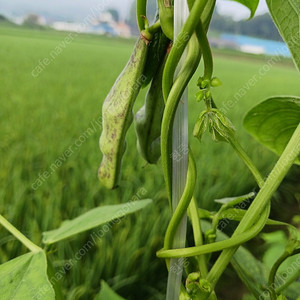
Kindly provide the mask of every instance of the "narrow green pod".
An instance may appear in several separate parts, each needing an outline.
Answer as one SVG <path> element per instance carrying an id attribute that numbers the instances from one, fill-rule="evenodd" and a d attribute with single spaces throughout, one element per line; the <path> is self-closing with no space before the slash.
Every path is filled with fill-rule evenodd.
<path id="1" fill-rule="evenodd" d="M 173 26 L 174 20 L 173 22 L 174 14 L 174 8 L 171 0 L 157 0 L 157 1 L 159 12 L 160 21 L 163 32 L 170 40 L 173 40 L 174 36 L 174 24 Z"/>
<path id="2" fill-rule="evenodd" d="M 152 164 L 156 163 L 159 158 L 161 154 L 160 144 L 161 124 L 165 105 L 164 104 L 162 89 L 162 79 L 164 67 L 166 59 L 166 57 L 157 72 L 146 95 L 145 105 L 137 112 L 135 119 L 135 126 L 137 137 L 137 147 L 140 154 L 148 163 Z M 165 53 L 165 57 L 167 56 Z"/>
<path id="3" fill-rule="evenodd" d="M 167 48 L 170 44 L 170 40 L 164 34 L 161 29 L 160 29 L 155 32 L 151 41 L 148 46 L 149 48 L 146 61 L 145 68 L 143 74 L 145 76 L 145 80 L 142 85 L 142 88 L 146 87 L 151 81 L 156 73 L 157 73 L 159 68 L 163 62 L 166 52 Z"/>
<path id="4" fill-rule="evenodd" d="M 98 176 L 103 185 L 110 189 L 117 187 L 119 177 L 121 168 L 122 158 L 126 148 L 125 136 L 133 120 L 132 108 L 144 79 L 143 73 L 148 49 L 147 44 L 149 42 L 140 37 L 137 41 L 130 59 L 118 78 L 104 101 L 102 109 L 102 122 L 103 128 L 99 143 L 101 152 L 103 153 L 102 161 L 99 168 Z"/>
<path id="5" fill-rule="evenodd" d="M 147 9 L 147 0 L 137 0 L 136 9 L 137 24 L 140 32 L 144 30 L 145 28 L 145 21 Z"/>

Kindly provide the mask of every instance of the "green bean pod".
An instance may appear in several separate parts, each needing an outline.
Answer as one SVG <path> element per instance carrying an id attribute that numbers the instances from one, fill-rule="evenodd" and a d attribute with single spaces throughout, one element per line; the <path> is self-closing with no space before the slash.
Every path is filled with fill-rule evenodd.
<path id="1" fill-rule="evenodd" d="M 153 35 L 153 37 L 148 47 L 149 47 L 147 58 L 143 74 L 145 78 L 145 79 L 142 85 L 142 88 L 146 87 L 151 81 L 161 65 L 164 59 L 166 52 L 166 50 L 170 42 L 170 41 L 165 35 L 162 31 L 163 30 L 159 29 Z"/>
<path id="2" fill-rule="evenodd" d="M 103 128 L 99 143 L 101 152 L 103 153 L 102 161 L 99 168 L 98 176 L 103 185 L 110 189 L 114 188 L 117 186 L 121 168 L 122 158 L 126 148 L 125 136 L 133 120 L 133 115 L 132 111 L 133 105 L 138 94 L 143 81 L 143 73 L 148 49 L 147 45 L 148 41 L 146 41 L 141 36 L 137 41 L 130 59 L 118 78 L 104 101 L 102 109 L 102 124 Z"/>
<path id="3" fill-rule="evenodd" d="M 162 89 L 162 78 L 164 67 L 164 63 L 162 63 L 156 75 L 152 81 L 151 85 L 147 93 L 146 97 L 145 104 L 137 113 L 135 119 L 135 126 L 137 137 L 137 147 L 140 154 L 147 162 L 151 164 L 155 164 L 161 155 L 160 144 L 161 124 L 165 105 L 164 104 Z M 166 58 L 168 56 L 165 53 Z"/>
<path id="4" fill-rule="evenodd" d="M 159 9 L 160 23 L 164 34 L 171 40 L 173 40 L 174 36 L 174 27 L 173 23 L 174 13 L 174 8 L 171 0 L 157 0 L 158 8 Z"/>
<path id="5" fill-rule="evenodd" d="M 136 6 L 136 10 L 137 24 L 140 32 L 144 30 L 145 28 L 145 21 L 147 9 L 147 0 L 137 0 Z"/>

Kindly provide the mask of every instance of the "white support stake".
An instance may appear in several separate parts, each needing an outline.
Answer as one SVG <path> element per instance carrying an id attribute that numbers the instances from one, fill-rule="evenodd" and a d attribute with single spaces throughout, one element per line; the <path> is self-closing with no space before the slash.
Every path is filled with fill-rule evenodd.
<path id="1" fill-rule="evenodd" d="M 172 156 L 173 160 L 172 199 L 173 212 L 175 210 L 185 188 L 188 163 L 188 91 L 186 89 L 179 104 L 174 121 L 173 134 Z M 171 259 L 170 264 L 166 300 L 178 300 L 179 298 L 180 288 L 183 270 L 184 260 L 179 258 L 180 259 Z M 179 33 L 189 14 L 189 11 L 186 0 L 174 0 L 174 41 Z M 187 218 L 185 214 L 179 226 L 174 239 L 173 248 L 181 248 L 185 247 L 186 237 L 186 228 Z M 181 68 L 186 57 L 186 53 L 184 53 L 180 62 L 177 68 L 177 72 Z M 175 77 L 178 75 L 175 72 Z"/>

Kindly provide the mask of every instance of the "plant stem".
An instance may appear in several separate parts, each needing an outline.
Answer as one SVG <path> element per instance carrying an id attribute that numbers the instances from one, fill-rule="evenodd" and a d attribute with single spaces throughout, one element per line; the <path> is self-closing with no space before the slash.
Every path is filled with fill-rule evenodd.
<path id="1" fill-rule="evenodd" d="M 195 244 L 195 246 L 199 246 L 203 245 L 203 241 L 202 234 L 201 225 L 197 206 L 196 199 L 193 197 L 191 202 L 189 206 L 189 214 L 191 219 Z M 198 259 L 199 267 L 200 274 L 202 278 L 206 277 L 208 273 L 206 262 L 205 255 L 201 255 L 196 259 Z"/>
<path id="2" fill-rule="evenodd" d="M 4 227 L 12 234 L 25 246 L 32 252 L 36 253 L 37 252 L 42 251 L 42 249 L 36 245 L 25 236 L 18 230 L 9 222 L 1 215 L 0 216 L 0 224 Z"/>
<path id="3" fill-rule="evenodd" d="M 182 196 L 179 203 L 174 212 L 167 228 L 164 241 L 164 249 L 169 249 L 173 247 L 173 242 L 176 231 L 180 222 L 188 207 L 194 191 L 197 176 L 195 162 L 191 152 L 189 152 L 189 156 L 187 176 L 186 183 Z"/>
<path id="4" fill-rule="evenodd" d="M 180 160 L 171 160 L 172 172 L 171 177 L 172 179 L 171 202 L 173 210 L 173 215 L 167 230 L 166 237 L 168 232 L 172 232 L 172 224 L 176 226 L 174 234 L 170 241 L 170 246 L 179 247 L 185 247 L 186 241 L 186 228 L 187 220 L 186 211 L 193 194 L 195 182 L 190 188 L 189 197 L 182 202 L 182 196 L 186 194 L 186 187 L 188 185 L 190 171 L 189 164 L 189 156 L 188 152 L 184 152 Z M 173 124 L 170 128 L 170 137 L 172 134 L 172 152 L 177 151 L 178 147 L 188 148 L 188 93 L 187 89 L 184 89 L 183 94 L 179 96 L 183 102 L 182 105 L 178 105 L 176 111 Z M 170 270 L 168 276 L 166 299 L 169 300 L 175 300 L 179 299 L 180 291 L 179 287 L 180 287 L 182 280 L 183 265 L 181 265 L 182 261 L 179 259 L 170 260 Z M 189 14 L 185 1 L 179 0 L 174 0 L 174 10 L 173 37 L 177 40 L 183 25 Z M 186 52 L 177 66 L 176 76 L 184 65 L 187 58 Z M 176 273 L 171 271 L 172 267 L 177 266 L 179 267 Z M 186 208 L 180 212 L 180 208 L 184 207 Z M 173 218 L 177 216 L 177 221 Z"/>
<path id="5" fill-rule="evenodd" d="M 49 280 L 51 283 L 55 292 L 55 299 L 58 300 L 64 300 L 64 298 L 61 286 L 57 280 L 52 280 L 50 279 L 55 278 L 55 270 L 51 261 L 47 255 L 47 273 Z"/>
<path id="6" fill-rule="evenodd" d="M 147 31 L 151 34 L 153 34 L 161 28 L 161 25 L 159 20 L 156 22 L 147 29 Z"/>
<path id="7" fill-rule="evenodd" d="M 202 21 L 200 19 L 198 30 L 196 30 L 196 33 L 200 46 L 203 57 L 204 65 L 204 79 L 206 79 L 211 80 L 213 72 L 213 59 L 211 50 L 207 36 L 206 32 L 203 25 Z"/>
<path id="8" fill-rule="evenodd" d="M 255 179 L 259 187 L 262 188 L 264 181 L 260 173 L 256 167 L 253 162 L 244 150 L 241 145 L 236 138 L 230 138 L 229 141 L 230 145 L 231 145 L 238 155 L 243 161 L 250 171 Z"/>
<path id="9" fill-rule="evenodd" d="M 187 85 L 197 68 L 200 60 L 200 56 L 198 51 L 199 45 L 195 34 L 191 39 L 189 44 L 187 56 L 184 64 L 176 78 L 166 98 L 164 98 L 166 104 L 163 116 L 161 128 L 161 161 L 165 179 L 170 205 L 172 208 L 172 163 L 173 131 L 171 130 L 174 126 L 174 121 L 176 113 L 181 97 L 185 90 Z M 164 68 L 164 75 L 166 71 L 166 67 Z"/>
<path id="10" fill-rule="evenodd" d="M 204 9 L 208 1 L 200 0 L 196 0 L 190 11 L 190 13 L 178 36 L 180 36 L 174 42 L 173 46 L 169 54 L 166 64 L 164 72 L 163 81 L 163 95 L 165 100 L 167 99 L 171 88 L 173 83 L 173 79 L 176 69 L 178 63 L 183 53 L 197 26 L 199 22 L 199 16 L 201 16 Z"/>
<path id="11" fill-rule="evenodd" d="M 285 149 L 266 181 L 262 188 L 247 211 L 244 217 L 238 226 L 233 235 L 234 236 L 242 233 L 252 226 L 255 221 L 270 200 L 271 197 L 278 187 L 288 172 L 295 160 L 298 156 L 300 152 L 300 124 L 299 124 Z M 209 273 L 207 279 L 214 287 L 229 263 L 232 257 L 238 248 L 239 247 L 233 247 L 223 251 Z"/>
<path id="12" fill-rule="evenodd" d="M 264 227 L 266 222 L 267 222 L 270 210 L 270 205 L 267 205 L 260 216 L 256 216 L 257 220 L 251 228 L 228 239 L 219 241 L 211 244 L 206 244 L 201 246 L 195 247 L 190 247 L 182 249 L 160 250 L 157 252 L 157 256 L 163 258 L 170 258 L 189 257 L 201 255 L 219 251 L 229 248 L 233 248 L 239 246 L 249 240 L 255 237 Z"/>

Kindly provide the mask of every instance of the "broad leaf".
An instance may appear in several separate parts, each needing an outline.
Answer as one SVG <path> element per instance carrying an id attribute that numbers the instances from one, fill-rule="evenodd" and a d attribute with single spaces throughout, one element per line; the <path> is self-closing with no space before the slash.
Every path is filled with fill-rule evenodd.
<path id="1" fill-rule="evenodd" d="M 263 288 L 267 286 L 269 271 L 269 269 L 252 255 L 244 246 L 240 246 L 233 257 L 231 263 L 236 272 L 245 285 L 258 300 L 265 290 Z M 293 256 L 289 262 L 289 267 L 283 276 L 280 277 L 280 274 L 276 276 L 278 287 L 283 283 L 281 278 L 287 279 L 293 277 L 295 273 L 299 272 L 298 256 Z M 286 289 L 282 293 L 292 299 L 296 299 L 299 293 L 300 287 L 300 282 L 294 282 Z M 217 241 L 224 240 L 229 238 L 227 235 L 220 231 L 217 231 Z M 201 225 L 204 232 L 211 228 L 211 225 L 206 221 L 201 221 Z"/>
<path id="2" fill-rule="evenodd" d="M 32 252 L 18 257 L 1 265 L 0 266 L 0 295 L 1 300 L 10 300 L 12 299 L 17 300 L 36 299 L 55 300 L 55 294 L 51 284 L 50 283 L 47 276 L 47 264 L 45 252 L 41 251 L 36 253 Z"/>
<path id="3" fill-rule="evenodd" d="M 263 291 L 261 287 L 267 285 L 267 271 L 265 267 L 247 250 L 244 247 L 240 246 L 233 257 L 231 263 L 240 278 L 252 294 L 258 298 Z M 217 241 L 225 240 L 229 238 L 227 235 L 220 231 L 217 231 Z M 201 224 L 203 230 L 206 231 L 210 228 L 209 222 L 202 221 Z"/>
<path id="4" fill-rule="evenodd" d="M 231 262 L 232 265 L 235 270 L 240 278 L 246 286 L 253 294 L 257 299 L 262 293 L 262 286 L 266 286 L 267 284 L 268 269 L 260 262 L 247 250 L 241 246 L 234 256 Z"/>
<path id="5" fill-rule="evenodd" d="M 250 134 L 260 142 L 278 155 L 281 155 L 296 128 L 300 122 L 300 97 L 284 96 L 277 96 L 269 99 L 255 106 L 246 116 L 244 120 L 244 126 Z M 300 164 L 300 159 L 295 160 L 297 164 Z"/>
<path id="6" fill-rule="evenodd" d="M 299 71 L 300 69 L 300 21 L 299 23 L 300 15 L 300 2 L 297 0 L 266 0 L 272 17 L 281 35 L 288 46 L 293 57 L 295 63 Z"/>
<path id="7" fill-rule="evenodd" d="M 125 300 L 125 299 L 115 293 L 109 286 L 106 282 L 102 280 L 101 283 L 101 288 L 100 293 L 93 299 L 96 300 Z"/>
<path id="8" fill-rule="evenodd" d="M 283 294 L 287 296 L 288 297 L 290 298 L 288 299 L 295 299 L 300 300 L 299 292 L 300 290 L 300 282 L 295 282 L 289 286 L 286 290 L 284 290 Z"/>
<path id="9" fill-rule="evenodd" d="M 281 256 L 285 249 L 285 247 L 287 243 L 287 238 L 285 234 L 281 229 L 280 231 L 276 231 L 269 233 L 264 233 L 260 235 L 263 240 L 265 241 L 267 248 L 262 258 L 263 263 L 268 267 L 271 268 L 278 258 L 279 257 Z"/>
<path id="10" fill-rule="evenodd" d="M 251 292 L 260 300 L 259 296 L 263 294 L 264 290 L 263 287 L 267 286 L 267 282 L 269 273 L 269 269 L 259 261 L 244 247 L 240 247 L 234 256 L 232 262 L 231 260 L 232 265 L 240 278 Z M 298 270 L 297 258 L 291 258 L 289 266 L 286 272 L 283 273 L 283 275 L 279 274 L 276 277 L 276 288 L 281 286 L 284 282 L 294 275 Z M 294 282 L 286 288 L 282 293 L 284 295 L 290 297 L 290 299 L 295 299 L 299 294 L 300 286 L 300 282 Z"/>
<path id="11" fill-rule="evenodd" d="M 68 220 L 63 222 L 59 228 L 51 231 L 43 232 L 43 242 L 46 244 L 51 244 L 62 240 L 70 237 L 74 235 L 104 224 L 114 220 L 117 220 L 127 215 L 137 211 L 143 208 L 153 201 L 149 199 L 144 199 L 146 200 L 134 201 L 123 204 L 104 206 L 95 208 L 72 220 Z"/>
<path id="12" fill-rule="evenodd" d="M 247 287 L 253 294 L 258 299 L 262 295 L 264 291 L 263 287 L 267 286 L 268 277 L 269 273 L 269 269 L 252 255 L 247 249 L 243 247 L 239 247 L 232 260 L 231 263 L 240 278 Z M 297 257 L 291 257 L 289 260 L 289 264 L 284 275 L 278 274 L 276 277 L 276 287 L 280 287 L 283 283 L 282 277 L 285 281 L 294 276 L 293 275 L 298 271 L 299 265 L 297 262 Z M 282 294 L 291 298 L 291 299 L 295 299 L 299 294 L 300 282 L 294 282 L 285 289 Z"/>
<path id="13" fill-rule="evenodd" d="M 257 9 L 259 2 L 259 0 L 233 0 L 231 1 L 235 1 L 245 6 L 249 9 L 251 13 L 250 17 L 251 19 L 254 15 Z"/>
<path id="14" fill-rule="evenodd" d="M 291 278 L 298 278 L 299 280 L 300 275 L 300 271 L 299 264 L 300 256 L 299 254 L 288 258 L 280 267 L 276 277 L 276 282 L 278 286 L 278 287 L 287 281 Z M 281 292 L 283 294 L 291 299 L 295 299 L 299 296 L 300 286 L 300 281 L 292 283 L 287 289 L 286 289 Z"/>

